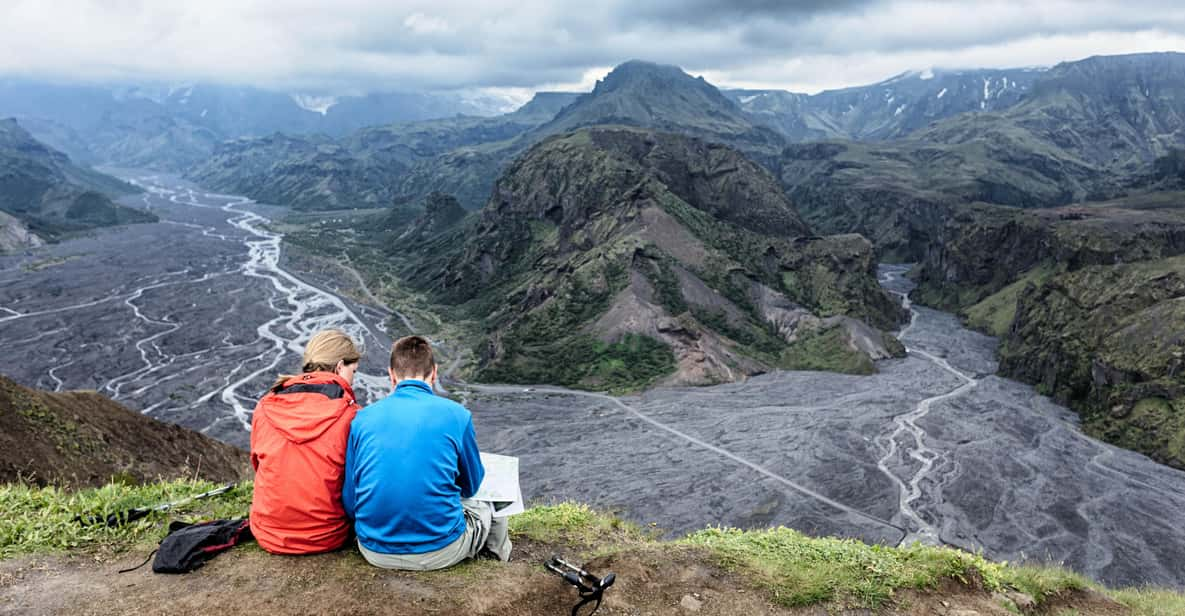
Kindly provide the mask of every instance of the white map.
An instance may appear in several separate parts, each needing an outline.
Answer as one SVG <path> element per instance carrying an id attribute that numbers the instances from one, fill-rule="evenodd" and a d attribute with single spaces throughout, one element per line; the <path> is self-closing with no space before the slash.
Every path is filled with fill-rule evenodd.
<path id="1" fill-rule="evenodd" d="M 495 510 L 494 517 L 501 518 L 521 513 L 525 510 L 519 480 L 519 458 L 483 452 L 479 455 L 486 472 L 483 481 L 473 499 L 492 503 Z"/>

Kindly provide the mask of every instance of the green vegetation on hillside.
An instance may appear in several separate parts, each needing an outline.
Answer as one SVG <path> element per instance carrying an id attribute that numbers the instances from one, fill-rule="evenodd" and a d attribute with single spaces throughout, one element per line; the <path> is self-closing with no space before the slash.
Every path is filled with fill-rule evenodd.
<path id="1" fill-rule="evenodd" d="M 1052 266 L 1042 265 L 1027 272 L 1014 282 L 984 299 L 966 308 L 963 312 L 969 327 L 999 337 L 1006 335 L 1015 317 L 1017 303 L 1019 296 L 1030 285 L 1041 285 L 1053 275 Z"/>
<path id="2" fill-rule="evenodd" d="M 875 372 L 874 364 L 867 355 L 850 347 L 842 327 L 836 326 L 805 333 L 784 351 L 781 360 L 781 367 L 792 370 L 807 370 L 828 371 L 852 374 L 871 374 Z"/>

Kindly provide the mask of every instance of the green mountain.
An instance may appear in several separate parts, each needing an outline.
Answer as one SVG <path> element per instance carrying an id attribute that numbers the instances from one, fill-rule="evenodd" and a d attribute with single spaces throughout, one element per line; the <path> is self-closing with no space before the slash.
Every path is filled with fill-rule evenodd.
<path id="1" fill-rule="evenodd" d="M 875 282 L 875 261 L 869 242 L 857 236 L 814 237 L 768 172 L 730 147 L 676 135 L 623 127 L 585 129 L 548 138 L 517 159 L 504 174 L 479 216 L 449 224 L 441 234 L 390 250 L 406 284 L 426 295 L 455 321 L 470 321 L 482 330 L 478 347 L 479 378 L 496 381 L 557 383 L 587 387 L 633 387 L 653 382 L 706 383 L 732 380 L 778 367 L 872 372 L 871 360 L 900 351 L 896 341 L 875 328 L 891 329 L 903 316 L 899 307 Z"/>
<path id="2" fill-rule="evenodd" d="M 204 479 L 218 481 L 232 481 L 242 478 L 248 472 L 250 460 L 247 452 L 176 425 L 164 423 L 127 408 L 92 391 L 52 393 L 23 387 L 0 375 L 0 482 L 79 487 L 104 485 L 115 478 L 131 484 L 168 478 Z"/>
<path id="3" fill-rule="evenodd" d="M 0 121 L 0 210 L 19 220 L 19 224 L 9 221 L 5 225 L 8 235 L 24 238 L 14 248 L 39 242 L 32 237 L 51 239 L 64 233 L 103 226 L 156 221 L 156 217 L 148 213 L 112 203 L 111 195 L 135 192 L 135 188 L 111 177 L 73 165 L 67 156 L 37 141 L 13 119 Z"/>

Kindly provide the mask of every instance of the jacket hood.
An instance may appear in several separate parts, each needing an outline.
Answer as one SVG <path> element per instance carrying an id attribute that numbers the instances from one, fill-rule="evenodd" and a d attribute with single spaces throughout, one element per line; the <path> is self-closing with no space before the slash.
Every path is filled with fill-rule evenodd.
<path id="1" fill-rule="evenodd" d="M 270 423 L 288 440 L 294 443 L 303 443 L 318 438 L 340 419 L 345 412 L 356 404 L 354 394 L 349 384 L 337 374 L 325 372 L 314 372 L 300 375 L 286 380 L 279 392 L 269 392 L 264 398 L 261 405 L 264 419 Z"/>

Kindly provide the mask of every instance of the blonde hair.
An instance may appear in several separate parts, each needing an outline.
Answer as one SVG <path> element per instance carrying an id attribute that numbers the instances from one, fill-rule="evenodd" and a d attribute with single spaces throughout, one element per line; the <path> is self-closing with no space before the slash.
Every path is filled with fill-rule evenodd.
<path id="1" fill-rule="evenodd" d="M 361 355 L 354 341 L 345 332 L 335 329 L 321 331 L 314 335 L 306 345 L 302 358 L 301 369 L 302 373 L 317 372 L 334 372 L 339 361 L 349 366 L 360 361 Z M 282 387 L 283 383 L 297 375 L 280 375 L 271 388 L 274 391 Z"/>

